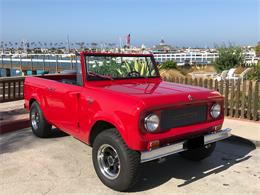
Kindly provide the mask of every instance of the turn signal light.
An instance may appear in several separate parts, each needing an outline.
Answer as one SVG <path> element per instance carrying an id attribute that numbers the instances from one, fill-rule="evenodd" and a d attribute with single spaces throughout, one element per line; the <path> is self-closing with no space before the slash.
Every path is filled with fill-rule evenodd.
<path id="1" fill-rule="evenodd" d="M 160 143 L 160 141 L 158 140 L 153 141 L 149 142 L 148 146 L 148 150 L 151 150 L 159 147 Z"/>
<path id="2" fill-rule="evenodd" d="M 222 126 L 223 125 L 218 125 L 213 127 L 213 131 L 217 131 L 221 130 Z"/>

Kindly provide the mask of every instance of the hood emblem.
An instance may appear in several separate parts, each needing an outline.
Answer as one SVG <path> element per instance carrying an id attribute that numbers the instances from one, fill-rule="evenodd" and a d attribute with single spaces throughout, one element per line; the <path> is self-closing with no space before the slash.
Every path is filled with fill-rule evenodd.
<path id="1" fill-rule="evenodd" d="M 189 93 L 188 98 L 191 102 L 193 99 L 193 98 Z"/>

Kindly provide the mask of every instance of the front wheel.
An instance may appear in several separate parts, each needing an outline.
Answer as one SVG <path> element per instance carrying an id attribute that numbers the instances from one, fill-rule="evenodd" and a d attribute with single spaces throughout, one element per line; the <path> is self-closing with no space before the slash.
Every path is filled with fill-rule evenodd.
<path id="1" fill-rule="evenodd" d="M 109 129 L 99 134 L 94 141 L 92 153 L 92 158 L 94 166 L 96 173 L 102 182 L 107 186 L 115 190 L 120 191 L 125 191 L 129 189 L 134 186 L 134 185 L 138 179 L 138 170 L 140 162 L 140 153 L 132 150 L 128 148 L 119 134 L 116 129 Z"/>
<path id="2" fill-rule="evenodd" d="M 216 143 L 212 143 L 208 144 L 202 147 L 194 149 L 191 149 L 187 151 L 185 151 L 179 154 L 183 157 L 183 158 L 194 161 L 199 161 L 204 159 L 208 157 L 212 154 L 215 149 L 216 145 Z"/>

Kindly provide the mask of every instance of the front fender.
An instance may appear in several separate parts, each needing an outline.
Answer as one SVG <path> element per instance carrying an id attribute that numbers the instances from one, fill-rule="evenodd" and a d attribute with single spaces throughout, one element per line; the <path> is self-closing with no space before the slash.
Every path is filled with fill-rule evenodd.
<path id="1" fill-rule="evenodd" d="M 128 136 L 126 128 L 123 124 L 119 117 L 116 114 L 112 113 L 100 112 L 102 111 L 98 112 L 94 115 L 92 121 L 91 119 L 90 129 L 87 136 L 88 138 L 88 142 L 89 144 L 91 132 L 95 124 L 99 121 L 103 121 L 109 123 L 115 127 L 118 131 L 125 142 L 128 146 L 129 147 L 131 148 L 131 146 L 129 142 L 128 141 Z"/>

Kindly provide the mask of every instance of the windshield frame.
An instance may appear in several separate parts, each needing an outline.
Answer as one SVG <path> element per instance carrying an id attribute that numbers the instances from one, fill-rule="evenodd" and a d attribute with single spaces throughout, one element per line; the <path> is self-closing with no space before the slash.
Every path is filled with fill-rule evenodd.
<path id="1" fill-rule="evenodd" d="M 102 81 L 111 80 L 115 80 L 140 79 L 159 78 L 160 78 L 160 76 L 158 68 L 156 64 L 156 62 L 152 54 L 138 54 L 120 53 L 93 53 L 85 52 L 84 55 L 85 72 L 86 80 L 89 81 Z M 156 76 L 152 76 L 144 77 L 143 76 L 137 77 L 122 77 L 114 78 L 112 77 L 110 78 L 106 76 L 94 77 L 89 75 L 87 59 L 89 56 L 93 56 L 108 57 L 141 57 L 150 58 L 150 59 L 152 63 L 152 67 L 155 71 Z"/>

